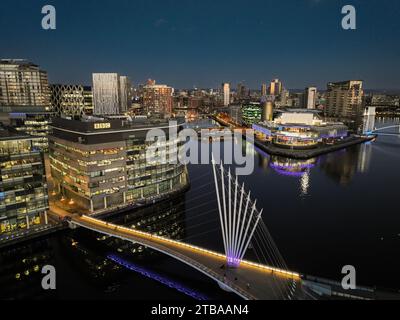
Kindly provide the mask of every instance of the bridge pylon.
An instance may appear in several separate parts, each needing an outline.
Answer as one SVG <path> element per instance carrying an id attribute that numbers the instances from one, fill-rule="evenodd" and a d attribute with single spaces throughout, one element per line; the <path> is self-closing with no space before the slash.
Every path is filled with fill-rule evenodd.
<path id="1" fill-rule="evenodd" d="M 213 156 L 212 162 L 214 177 L 222 235 L 227 262 L 228 267 L 233 268 L 239 267 L 246 253 L 261 218 L 263 210 L 259 211 L 256 206 L 257 201 L 251 200 L 251 192 L 246 193 L 244 183 L 240 186 L 237 175 L 233 176 L 230 169 L 225 170 L 223 163 L 218 167 Z"/>

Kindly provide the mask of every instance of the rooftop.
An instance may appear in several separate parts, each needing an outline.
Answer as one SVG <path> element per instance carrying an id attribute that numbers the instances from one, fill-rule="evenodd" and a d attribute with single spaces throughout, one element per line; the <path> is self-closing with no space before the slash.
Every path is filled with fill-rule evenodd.
<path id="1" fill-rule="evenodd" d="M 12 65 L 29 66 L 38 67 L 38 65 L 32 63 L 25 59 L 0 59 L 0 64 L 5 65 Z"/>
<path id="2" fill-rule="evenodd" d="M 27 134 L 22 134 L 16 131 L 11 128 L 8 128 L 0 126 L 0 141 L 13 140 L 32 139 L 32 136 L 26 135 Z"/>

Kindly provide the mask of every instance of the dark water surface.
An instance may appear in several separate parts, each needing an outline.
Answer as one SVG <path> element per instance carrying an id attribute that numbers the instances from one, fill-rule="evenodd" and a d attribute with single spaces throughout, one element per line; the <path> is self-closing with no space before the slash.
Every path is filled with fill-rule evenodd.
<path id="1" fill-rule="evenodd" d="M 397 272 L 400 268 L 400 221 L 399 198 L 400 174 L 400 137 L 382 136 L 375 142 L 354 147 L 307 161 L 298 161 L 269 156 L 262 152 L 255 150 L 255 172 L 250 176 L 240 177 L 258 201 L 258 208 L 264 208 L 263 218 L 288 266 L 293 270 L 305 274 L 340 280 L 342 267 L 346 265 L 356 266 L 358 284 L 394 289 L 400 289 L 400 279 Z M 237 299 L 232 295 L 224 292 L 212 281 L 176 261 L 138 246 L 113 239 L 108 239 L 86 230 L 67 230 L 48 239 L 3 250 L 0 254 L 0 299 L 33 298 L 76 299 Z M 112 218 L 114 222 L 151 231 L 161 231 L 165 235 L 215 250 L 222 250 L 222 246 L 211 166 L 189 165 L 192 188 L 182 198 L 167 202 L 146 210 Z M 37 269 L 46 264 L 55 265 L 57 272 L 57 291 L 45 293 L 40 287 L 41 276 Z M 399 123 L 399 119 L 381 120 L 376 125 L 381 127 L 394 123 Z M 130 263 L 129 269 L 120 265 L 121 261 Z"/>

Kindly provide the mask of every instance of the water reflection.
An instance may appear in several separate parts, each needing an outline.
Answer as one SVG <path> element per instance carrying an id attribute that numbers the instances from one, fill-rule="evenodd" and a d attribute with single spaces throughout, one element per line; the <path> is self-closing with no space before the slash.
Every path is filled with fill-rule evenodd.
<path id="1" fill-rule="evenodd" d="M 301 182 L 301 196 L 307 196 L 309 191 L 310 185 L 310 173 L 309 169 L 302 175 Z"/>
<path id="2" fill-rule="evenodd" d="M 369 169 L 372 151 L 372 145 L 368 143 L 347 149 L 321 157 L 320 162 L 320 168 L 328 177 L 343 186 L 349 185 L 352 181 L 357 173 L 367 173 Z"/>
<path id="3" fill-rule="evenodd" d="M 179 198 L 161 203 L 129 213 L 111 218 L 109 221 L 115 224 L 120 225 L 139 230 L 160 236 L 180 241 L 184 239 L 186 235 L 185 208 L 185 197 L 179 197 Z M 115 238 L 102 236 L 99 240 L 105 242 L 107 246 L 111 246 L 117 249 L 121 253 L 129 253 L 140 256 L 148 254 L 157 254 L 152 250 L 147 250 L 143 246 L 131 243 Z"/>
<path id="4" fill-rule="evenodd" d="M 50 292 L 42 290 L 41 283 L 42 278 L 41 271 L 43 266 L 54 263 L 54 249 L 49 240 L 42 240 L 27 244 L 2 250 L 0 256 L 0 299 L 25 299 L 33 297 L 37 299 L 50 297 Z"/>
<path id="5" fill-rule="evenodd" d="M 293 159 L 277 156 L 272 156 L 269 165 L 275 172 L 281 175 L 288 176 L 299 177 L 303 177 L 304 174 L 309 173 L 309 170 L 315 167 L 317 162 L 316 158 L 305 160 L 301 160 Z"/>

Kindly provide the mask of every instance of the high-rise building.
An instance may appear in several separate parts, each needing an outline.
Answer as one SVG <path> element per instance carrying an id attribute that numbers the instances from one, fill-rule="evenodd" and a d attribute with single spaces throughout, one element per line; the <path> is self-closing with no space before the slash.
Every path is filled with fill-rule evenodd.
<path id="1" fill-rule="evenodd" d="M 92 213 L 100 210 L 109 209 L 130 204 L 152 202 L 157 199 L 167 198 L 171 193 L 182 191 L 189 185 L 188 173 L 185 165 L 171 161 L 168 157 L 175 155 L 180 145 L 179 139 L 168 139 L 170 124 L 165 120 L 151 120 L 139 118 L 131 121 L 104 118 L 82 121 L 54 118 L 53 132 L 49 139 L 49 156 L 52 175 L 58 194 L 68 200 L 72 199 L 77 206 Z M 150 145 L 146 142 L 147 132 L 155 128 L 160 129 L 166 133 L 167 141 L 158 147 L 165 147 L 167 158 L 165 162 L 162 158 L 149 159 L 147 152 Z"/>
<path id="2" fill-rule="evenodd" d="M 50 91 L 48 83 L 47 73 L 34 64 L 25 60 L 0 60 L 0 120 L 3 124 L 12 126 L 22 133 L 32 135 L 39 138 L 33 140 L 34 145 L 45 150 L 47 149 L 47 136 L 50 131 L 50 125 L 53 114 L 51 109 L 50 96 Z"/>
<path id="3" fill-rule="evenodd" d="M 316 108 L 317 94 L 317 88 L 315 87 L 309 87 L 305 89 L 304 100 L 304 107 L 308 109 L 314 109 Z"/>
<path id="4" fill-rule="evenodd" d="M 241 83 L 239 83 L 237 89 L 237 98 L 240 99 L 246 98 L 248 96 L 248 92 L 246 86 Z"/>
<path id="5" fill-rule="evenodd" d="M 225 107 L 230 105 L 230 84 L 228 83 L 223 83 L 222 86 L 223 98 L 223 102 Z"/>
<path id="6" fill-rule="evenodd" d="M 129 107 L 130 87 L 128 78 L 124 76 L 120 76 L 116 73 L 95 73 L 93 76 L 93 92 L 94 110 L 94 114 L 99 116 L 108 115 L 118 115 L 126 112 Z"/>
<path id="7" fill-rule="evenodd" d="M 24 106 L 29 107 L 50 107 L 50 94 L 47 73 L 39 68 L 40 67 L 25 60 L 0 60 L 0 106 L 13 106 L 20 107 Z"/>
<path id="8" fill-rule="evenodd" d="M 39 226 L 47 224 L 48 196 L 43 155 L 33 144 L 34 137 L 23 135 L 0 127 L 0 235 L 19 231 L 22 229 L 33 229 Z"/>
<path id="9" fill-rule="evenodd" d="M 333 83 L 328 83 L 326 95 L 326 107 L 328 115 L 334 117 L 352 118 L 358 116 L 362 115 L 362 111 L 363 97 L 364 94 L 363 89 L 363 81 L 358 80 L 354 81 L 350 80 L 350 81 L 339 82 Z"/>
<path id="10" fill-rule="evenodd" d="M 267 96 L 267 84 L 265 83 L 263 83 L 261 87 L 261 96 Z"/>
<path id="11" fill-rule="evenodd" d="M 142 90 L 143 94 L 143 106 L 145 111 L 150 114 L 157 114 L 169 115 L 172 113 L 173 103 L 173 97 L 174 89 L 166 85 L 156 84 L 155 80 L 149 80 Z"/>
<path id="12" fill-rule="evenodd" d="M 125 113 L 131 108 L 132 100 L 132 85 L 128 77 L 124 76 L 120 76 L 120 113 Z"/>
<path id="13" fill-rule="evenodd" d="M 277 96 L 280 95 L 283 89 L 283 85 L 281 81 L 278 79 L 274 79 L 270 84 L 269 91 L 269 95 Z"/>
<path id="14" fill-rule="evenodd" d="M 80 85 L 67 85 L 55 84 L 50 86 L 51 92 L 51 101 L 52 107 L 56 115 L 59 116 L 80 117 L 84 115 L 93 115 L 93 96 L 92 92 L 91 87 L 84 86 Z"/>

